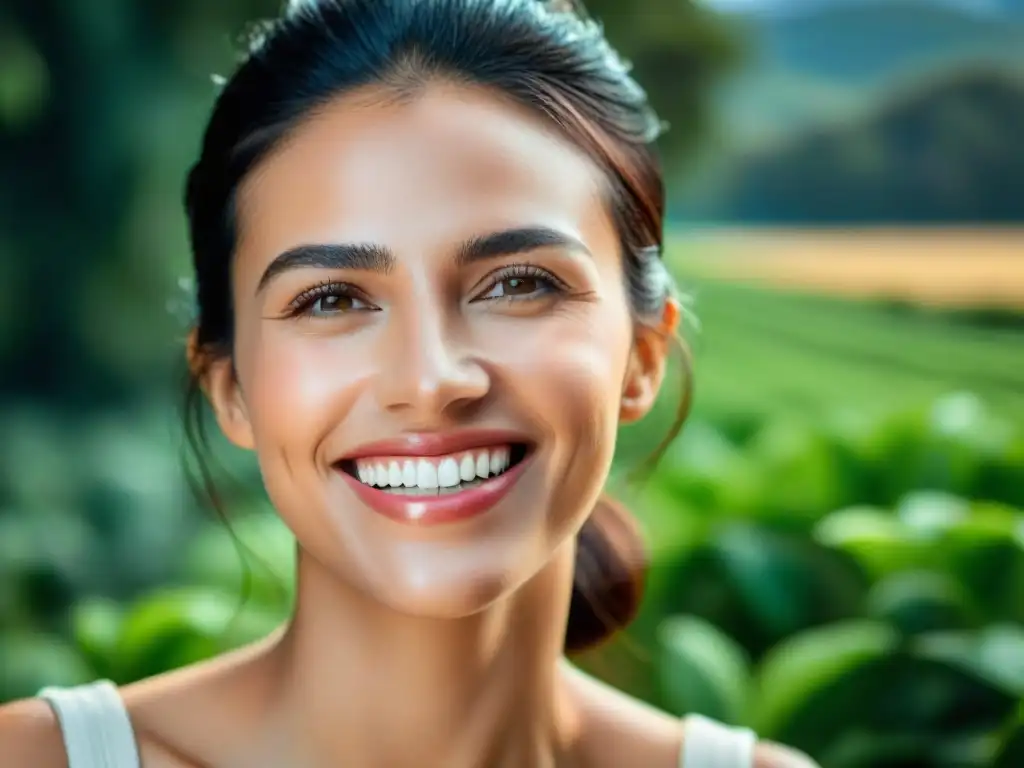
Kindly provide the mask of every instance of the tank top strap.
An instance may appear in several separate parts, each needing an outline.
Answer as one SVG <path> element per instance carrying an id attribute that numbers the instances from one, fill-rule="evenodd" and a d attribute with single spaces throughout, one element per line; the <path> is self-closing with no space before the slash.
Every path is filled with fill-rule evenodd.
<path id="1" fill-rule="evenodd" d="M 684 729 L 683 749 L 680 758 L 680 768 L 754 768 L 754 754 L 757 738 L 753 731 L 743 728 L 731 727 L 699 715 L 689 715 L 683 719 Z"/>
<path id="2" fill-rule="evenodd" d="M 50 704 L 59 722 L 70 768 L 141 768 L 133 729 L 122 699 L 115 685 L 106 679 L 71 688 L 49 687 L 42 689 L 37 696 Z"/>

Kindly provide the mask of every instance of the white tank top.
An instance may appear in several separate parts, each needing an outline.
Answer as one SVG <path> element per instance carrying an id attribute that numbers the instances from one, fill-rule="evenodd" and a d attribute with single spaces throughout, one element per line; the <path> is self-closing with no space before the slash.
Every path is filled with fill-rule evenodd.
<path id="1" fill-rule="evenodd" d="M 69 688 L 48 687 L 39 692 L 39 697 L 47 701 L 57 716 L 61 729 L 70 768 L 140 768 L 141 764 L 130 719 L 117 688 L 109 681 L 101 680 L 90 684 Z M 754 768 L 754 747 L 757 739 L 752 731 L 727 726 L 698 715 L 685 717 L 686 736 L 679 764 L 680 768 Z"/>

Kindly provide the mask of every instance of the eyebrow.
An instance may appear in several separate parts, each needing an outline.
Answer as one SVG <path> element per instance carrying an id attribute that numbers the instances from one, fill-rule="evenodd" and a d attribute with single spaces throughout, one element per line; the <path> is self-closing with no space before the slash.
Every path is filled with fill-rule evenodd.
<path id="1" fill-rule="evenodd" d="M 263 291 L 275 277 L 292 270 L 306 268 L 361 270 L 387 274 L 393 270 L 397 261 L 392 251 L 382 245 L 353 243 L 331 243 L 302 245 L 291 248 L 277 256 L 268 266 L 261 277 L 256 290 L 257 294 Z M 456 253 L 455 262 L 460 267 L 484 260 L 525 253 L 544 248 L 563 248 L 589 256 L 590 252 L 582 241 L 568 234 L 546 227 L 521 227 L 472 238 L 461 244 Z"/>

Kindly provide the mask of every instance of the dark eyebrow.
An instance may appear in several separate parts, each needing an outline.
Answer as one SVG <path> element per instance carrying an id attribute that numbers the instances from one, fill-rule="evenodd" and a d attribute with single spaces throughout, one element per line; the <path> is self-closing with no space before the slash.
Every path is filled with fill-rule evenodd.
<path id="1" fill-rule="evenodd" d="M 394 268 L 396 261 L 394 254 L 384 246 L 369 244 L 312 244 L 293 247 L 278 255 L 268 266 L 261 277 L 256 290 L 257 295 L 278 275 L 297 268 L 344 269 L 370 271 L 387 274 Z M 457 251 L 456 264 L 463 266 L 482 260 L 524 253 L 543 248 L 564 248 L 590 255 L 589 251 L 581 241 L 567 234 L 545 227 L 525 227 L 511 229 L 473 238 L 462 244 Z"/>
<path id="2" fill-rule="evenodd" d="M 368 244 L 317 244 L 298 246 L 287 250 L 273 260 L 261 276 L 256 292 L 260 294 L 274 277 L 285 272 L 299 268 L 311 267 L 325 269 L 350 269 L 372 271 L 386 274 L 393 269 L 395 262 L 393 254 L 387 249 L 381 246 Z"/>
<path id="3" fill-rule="evenodd" d="M 460 266 L 486 259 L 525 253 L 543 248 L 562 248 L 576 251 L 589 256 L 590 252 L 581 241 L 567 234 L 545 227 L 526 227 L 506 230 L 474 238 L 463 244 L 458 251 L 457 262 Z"/>

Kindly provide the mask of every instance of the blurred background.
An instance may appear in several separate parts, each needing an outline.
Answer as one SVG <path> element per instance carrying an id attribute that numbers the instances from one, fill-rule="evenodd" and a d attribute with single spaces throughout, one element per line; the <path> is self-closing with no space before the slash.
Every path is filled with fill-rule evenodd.
<path id="1" fill-rule="evenodd" d="M 630 60 L 672 129 L 663 146 L 671 193 L 669 262 L 691 299 L 697 395 L 692 419 L 648 484 L 619 488 L 646 526 L 653 558 L 644 610 L 630 631 L 580 664 L 673 713 L 700 712 L 800 747 L 829 768 L 1024 767 L 1024 222 L 1024 1 L 1012 0 L 592 0 L 590 8 Z M 180 417 L 189 261 L 180 193 L 216 91 L 213 76 L 231 72 L 244 22 L 276 13 L 278 1 L 2 0 L 0 21 L 0 702 L 33 694 L 43 684 L 72 684 L 103 676 L 127 683 L 262 635 L 288 612 L 291 542 L 268 509 L 252 461 L 222 447 L 223 485 L 247 566 L 221 524 L 189 494 Z M 673 380 L 656 415 L 622 434 L 616 469 L 634 468 L 658 442 L 679 391 Z"/>

